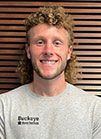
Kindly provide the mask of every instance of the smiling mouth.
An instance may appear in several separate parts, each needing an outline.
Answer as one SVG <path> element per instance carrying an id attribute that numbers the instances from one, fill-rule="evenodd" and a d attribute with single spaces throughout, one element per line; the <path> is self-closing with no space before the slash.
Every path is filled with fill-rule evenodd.
<path id="1" fill-rule="evenodd" d="M 39 61 L 43 64 L 54 64 L 58 62 L 58 60 L 41 60 Z"/>

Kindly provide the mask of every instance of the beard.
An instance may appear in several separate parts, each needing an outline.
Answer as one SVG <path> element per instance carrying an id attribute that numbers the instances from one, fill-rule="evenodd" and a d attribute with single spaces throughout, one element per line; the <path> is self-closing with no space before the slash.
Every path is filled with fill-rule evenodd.
<path id="1" fill-rule="evenodd" d="M 47 80 L 51 80 L 56 78 L 60 76 L 58 75 L 61 75 L 65 70 L 67 63 L 67 61 L 66 61 L 62 62 L 62 64 L 56 69 L 55 73 L 48 75 L 43 74 L 40 69 L 37 65 L 36 63 L 31 64 L 33 65 L 33 70 L 37 75 L 43 79 Z"/>

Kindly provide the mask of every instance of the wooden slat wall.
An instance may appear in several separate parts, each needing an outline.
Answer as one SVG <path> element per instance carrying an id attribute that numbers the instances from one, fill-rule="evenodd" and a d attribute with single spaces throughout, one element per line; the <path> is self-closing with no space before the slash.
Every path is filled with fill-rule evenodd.
<path id="1" fill-rule="evenodd" d="M 61 0 L 60 2 L 42 2 L 30 0 L 29 2 L 28 0 L 22 1 L 23 0 L 17 1 L 0 1 L 0 93 L 10 90 L 20 85 L 19 82 L 18 76 L 16 72 L 16 67 L 18 63 L 20 55 L 21 55 L 21 51 L 20 49 L 24 46 L 25 38 L 25 31 L 23 19 L 29 15 L 29 13 L 30 13 L 37 10 L 37 7 L 42 6 L 48 3 L 48 5 L 60 5 L 65 7 L 66 11 L 67 11 L 72 14 L 73 17 L 75 22 L 75 40 L 78 44 L 79 45 L 75 45 L 74 50 L 77 55 L 79 63 L 79 64 L 83 67 L 79 70 L 82 71 L 82 79 L 77 82 L 76 86 L 77 86 L 89 92 L 90 93 L 101 94 L 101 1 L 86 1 L 82 0 L 82 2 L 74 1 L 65 1 Z"/>

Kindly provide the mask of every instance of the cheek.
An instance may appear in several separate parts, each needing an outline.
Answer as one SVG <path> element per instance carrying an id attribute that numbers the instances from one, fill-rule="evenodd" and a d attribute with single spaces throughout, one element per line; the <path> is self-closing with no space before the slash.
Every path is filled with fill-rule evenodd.
<path id="1" fill-rule="evenodd" d="M 36 49 L 31 48 L 30 51 L 30 59 L 33 61 L 35 61 L 39 59 L 40 55 L 40 51 L 39 51 Z"/>
<path id="2" fill-rule="evenodd" d="M 65 58 L 66 60 L 69 55 L 69 50 L 66 48 L 61 48 L 61 50 L 59 52 L 62 58 L 63 56 L 64 60 Z"/>
<path id="3" fill-rule="evenodd" d="M 62 49 L 61 51 L 62 55 L 67 59 L 65 60 L 69 60 L 71 58 L 72 50 L 72 45 L 71 47 L 68 46 L 64 47 L 63 51 Z"/>

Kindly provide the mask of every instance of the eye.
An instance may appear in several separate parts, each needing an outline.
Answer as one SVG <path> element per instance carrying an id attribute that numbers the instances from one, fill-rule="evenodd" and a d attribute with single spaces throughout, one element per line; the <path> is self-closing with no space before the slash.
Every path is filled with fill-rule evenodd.
<path id="1" fill-rule="evenodd" d="M 54 43 L 55 46 L 57 47 L 62 46 L 62 42 L 59 40 L 55 40 Z"/>
<path id="2" fill-rule="evenodd" d="M 44 45 L 45 41 L 41 39 L 40 39 L 36 41 L 36 45 L 40 46 Z"/>

